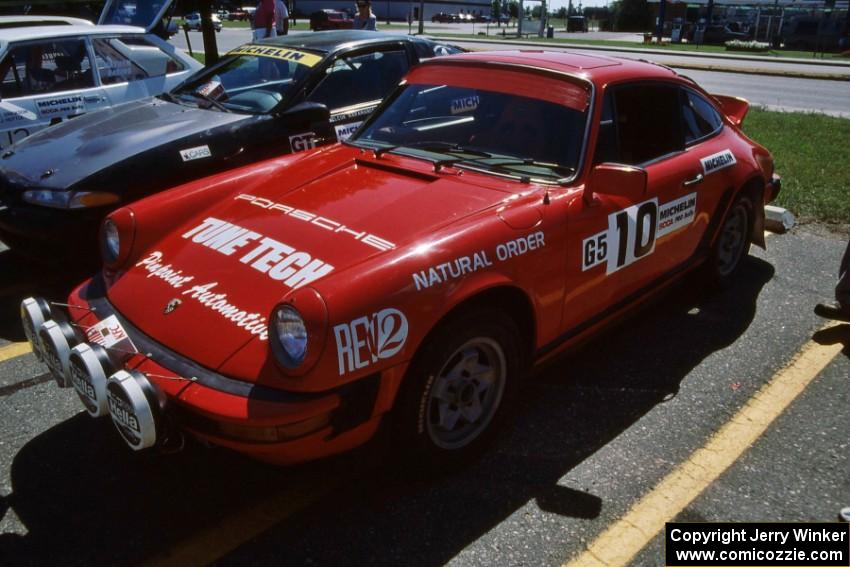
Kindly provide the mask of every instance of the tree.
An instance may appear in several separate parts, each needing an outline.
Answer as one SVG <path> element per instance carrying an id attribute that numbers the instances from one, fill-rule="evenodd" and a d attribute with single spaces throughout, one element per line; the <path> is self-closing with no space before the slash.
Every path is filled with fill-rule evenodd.
<path id="1" fill-rule="evenodd" d="M 519 3 L 514 0 L 510 0 L 508 3 L 508 12 L 511 18 L 515 18 L 515 19 L 519 18 Z"/>
<path id="2" fill-rule="evenodd" d="M 617 0 L 612 4 L 611 9 L 617 31 L 646 31 L 652 28 L 652 15 L 648 4 L 646 0 Z"/>

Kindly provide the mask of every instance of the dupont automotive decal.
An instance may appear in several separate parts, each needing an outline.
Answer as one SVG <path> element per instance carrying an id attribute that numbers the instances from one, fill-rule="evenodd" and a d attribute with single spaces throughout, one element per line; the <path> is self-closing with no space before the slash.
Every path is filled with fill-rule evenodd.
<path id="1" fill-rule="evenodd" d="M 249 55 L 267 57 L 289 61 L 312 68 L 322 60 L 321 56 L 305 52 L 287 48 L 259 45 L 244 45 L 228 52 L 228 55 Z"/>
<path id="2" fill-rule="evenodd" d="M 313 282 L 333 271 L 333 266 L 319 259 L 313 258 L 306 252 L 297 250 L 286 244 L 222 220 L 210 217 L 197 226 L 184 233 L 182 237 L 207 247 L 220 253 L 229 256 L 250 244 L 247 252 L 239 258 L 240 262 L 247 265 L 290 288 L 296 289 Z"/>
<path id="3" fill-rule="evenodd" d="M 295 152 L 316 148 L 317 139 L 314 132 L 306 132 L 289 136 L 289 141 L 292 151 Z"/>
<path id="4" fill-rule="evenodd" d="M 607 262 L 606 274 L 610 274 L 654 252 L 656 239 L 693 223 L 696 209 L 697 193 L 692 193 L 659 206 L 656 198 L 632 206 L 608 215 L 608 229 L 584 239 L 582 245 L 582 270 L 584 271 Z"/>
<path id="5" fill-rule="evenodd" d="M 36 100 L 36 106 L 41 117 L 51 117 L 59 115 L 68 115 L 85 113 L 85 104 L 82 95 L 67 95 L 65 96 Z"/>
<path id="6" fill-rule="evenodd" d="M 184 162 L 211 157 L 212 155 L 208 145 L 203 145 L 196 147 L 180 150 L 180 156 Z"/>
<path id="7" fill-rule="evenodd" d="M 115 315 L 111 315 L 85 331 L 89 341 L 100 345 L 106 348 L 112 348 L 123 342 L 135 352 L 135 348 L 129 336 Z"/>
<path id="8" fill-rule="evenodd" d="M 728 149 L 722 151 L 700 159 L 705 175 L 733 166 L 737 163 L 733 153 Z"/>
<path id="9" fill-rule="evenodd" d="M 348 139 L 357 129 L 362 123 L 362 121 L 357 122 L 335 126 L 336 137 L 338 141 L 343 141 Z"/>
<path id="10" fill-rule="evenodd" d="M 205 307 L 217 313 L 230 322 L 263 340 L 267 340 L 267 325 L 266 318 L 259 313 L 246 311 L 227 300 L 227 293 L 217 293 L 213 290 L 218 286 L 218 282 L 212 282 L 195 286 L 183 290 L 182 295 L 195 300 Z M 160 279 L 173 288 L 178 289 L 184 288 L 185 284 L 193 280 L 195 276 L 184 276 L 182 270 L 176 270 L 169 264 L 164 264 L 162 251 L 153 251 L 145 258 L 134 265 L 142 267 L 149 272 L 147 278 L 154 277 Z M 172 298 L 163 309 L 163 314 L 167 315 L 174 311 L 183 302 L 178 298 Z"/>
<path id="11" fill-rule="evenodd" d="M 341 324 L 334 327 L 340 375 L 361 369 L 380 360 L 390 358 L 399 352 L 404 345 L 408 334 L 408 323 L 404 314 L 395 308 L 385 308 L 369 316 L 360 317 L 348 323 Z"/>
<path id="12" fill-rule="evenodd" d="M 451 101 L 451 113 L 456 114 L 473 111 L 477 109 L 480 99 L 478 95 L 473 95 L 456 99 Z"/>
<path id="13" fill-rule="evenodd" d="M 498 244 L 493 251 L 481 250 L 469 255 L 459 257 L 447 262 L 413 273 L 413 281 L 417 291 L 429 288 L 494 265 L 494 261 L 502 262 L 545 246 L 544 232 L 537 231 L 529 235 Z"/>
<path id="14" fill-rule="evenodd" d="M 347 235 L 364 244 L 383 251 L 394 249 L 396 244 L 363 231 L 358 231 L 336 221 L 280 203 L 274 202 L 268 199 L 240 193 L 234 200 L 243 200 L 261 208 L 275 211 L 279 211 L 283 214 L 335 233 Z"/>

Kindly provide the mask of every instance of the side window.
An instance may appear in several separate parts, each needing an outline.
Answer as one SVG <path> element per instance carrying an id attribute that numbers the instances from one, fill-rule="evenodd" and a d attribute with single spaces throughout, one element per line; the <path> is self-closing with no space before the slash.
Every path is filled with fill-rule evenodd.
<path id="1" fill-rule="evenodd" d="M 12 48 L 0 64 L 0 74 L 3 78 L 1 95 L 3 99 L 80 89 L 94 87 L 94 81 L 85 41 L 76 39 L 68 40 L 49 41 L 30 43 Z"/>
<path id="2" fill-rule="evenodd" d="M 679 92 L 677 87 L 670 85 L 648 83 L 618 87 L 613 90 L 616 130 L 617 128 L 619 162 L 635 165 L 651 161 L 674 152 L 684 150 L 684 141 L 682 131 Z"/>
<path id="3" fill-rule="evenodd" d="M 136 35 L 129 35 L 117 37 L 94 39 L 93 43 L 98 71 L 102 84 L 107 85 L 145 79 L 180 71 L 184 69 L 184 65 L 144 37 Z"/>
<path id="4" fill-rule="evenodd" d="M 685 141 L 688 144 L 701 139 L 714 133 L 720 129 L 722 125 L 721 117 L 708 101 L 696 93 L 686 89 L 682 96 L 682 111 Z"/>
<path id="5" fill-rule="evenodd" d="M 308 97 L 307 100 L 322 103 L 331 109 L 382 99 L 398 84 L 408 68 L 407 54 L 403 51 L 381 51 L 350 57 L 339 57 L 326 70 L 326 75 Z"/>

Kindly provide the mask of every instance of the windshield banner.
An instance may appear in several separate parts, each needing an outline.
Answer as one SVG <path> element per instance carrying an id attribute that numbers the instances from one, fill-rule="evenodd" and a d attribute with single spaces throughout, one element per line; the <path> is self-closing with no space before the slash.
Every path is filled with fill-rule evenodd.
<path id="1" fill-rule="evenodd" d="M 309 67 L 313 67 L 322 60 L 321 56 L 291 49 L 266 45 L 257 45 L 248 44 L 239 47 L 229 52 L 228 55 L 248 55 L 273 58 L 287 61 L 291 61 Z"/>

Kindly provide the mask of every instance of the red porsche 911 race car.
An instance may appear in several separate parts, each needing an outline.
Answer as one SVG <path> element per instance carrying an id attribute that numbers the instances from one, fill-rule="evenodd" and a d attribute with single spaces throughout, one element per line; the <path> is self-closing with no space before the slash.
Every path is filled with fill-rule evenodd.
<path id="1" fill-rule="evenodd" d="M 348 142 L 263 162 L 184 185 L 114 211 L 102 225 L 103 272 L 71 292 L 67 314 L 35 297 L 22 302 L 22 317 L 27 336 L 62 386 L 73 386 L 91 416 L 109 415 L 126 442 L 137 450 L 175 442 L 184 433 L 270 462 L 294 463 L 348 450 L 370 439 L 383 422 L 404 449 L 430 461 L 454 460 L 479 448 L 496 428 L 527 369 L 593 333 L 694 268 L 719 285 L 730 281 L 753 242 L 763 245 L 764 204 L 776 196 L 780 186 L 770 153 L 740 132 L 747 102 L 708 94 L 690 80 L 663 66 L 604 57 L 540 52 L 490 52 L 437 58 L 415 69 Z"/>

